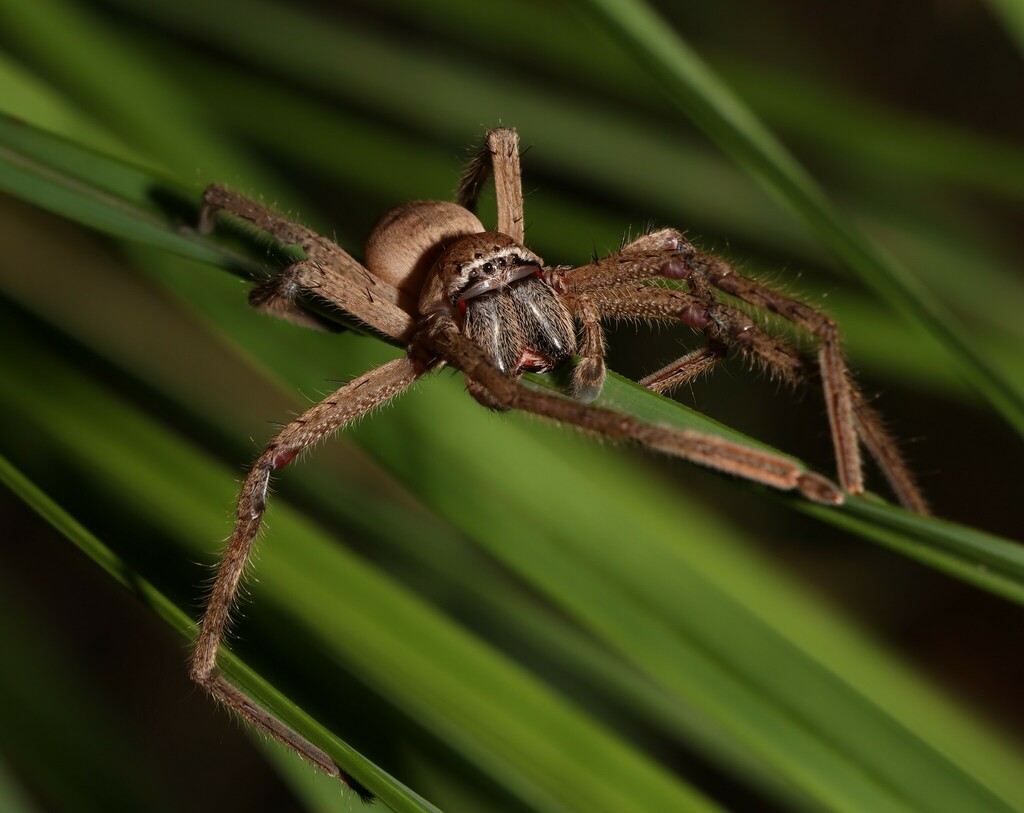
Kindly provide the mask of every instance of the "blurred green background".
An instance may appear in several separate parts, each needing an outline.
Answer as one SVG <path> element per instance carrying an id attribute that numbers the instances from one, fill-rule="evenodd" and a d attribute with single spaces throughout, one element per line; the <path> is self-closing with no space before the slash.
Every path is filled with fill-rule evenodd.
<path id="1" fill-rule="evenodd" d="M 808 2 L 655 4 L 623 2 L 356 2 L 0 0 L 0 476 L 10 489 L 0 490 L 0 810 L 354 810 L 358 799 L 242 729 L 186 681 L 188 616 L 197 617 L 245 467 L 275 429 L 323 393 L 400 351 L 356 333 L 315 333 L 267 319 L 246 307 L 247 280 L 280 265 L 282 251 L 256 239 L 200 240 L 188 231 L 203 186 L 220 181 L 303 219 L 356 255 L 379 215 L 405 199 L 451 199 L 461 165 L 488 126 L 515 125 L 523 144 L 528 243 L 551 263 L 581 263 L 652 224 L 683 227 L 694 242 L 837 318 L 852 367 L 903 446 L 940 520 L 916 520 L 872 498 L 829 512 L 639 450 L 623 449 L 519 415 L 489 415 L 466 396 L 460 376 L 442 373 L 281 474 L 232 649 L 244 659 L 230 674 L 296 723 L 395 810 L 582 811 L 989 811 L 1024 810 L 1020 637 L 1024 575 L 1019 511 L 1024 353 L 1021 209 L 1024 198 L 1024 13 L 1019 2 L 821 5 Z M 612 381 L 605 403 L 643 417 L 716 430 L 684 405 L 831 473 L 831 448 L 819 393 L 793 392 L 735 360 L 667 403 Z M 626 325 L 609 330 L 610 368 L 634 380 L 695 345 L 689 330 Z M 758 125 L 758 118 L 820 183 L 822 196 Z"/>

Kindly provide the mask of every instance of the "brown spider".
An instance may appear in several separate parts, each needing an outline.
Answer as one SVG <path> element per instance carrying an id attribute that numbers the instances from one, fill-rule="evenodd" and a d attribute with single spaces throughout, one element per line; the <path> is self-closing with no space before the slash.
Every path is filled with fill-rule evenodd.
<path id="1" fill-rule="evenodd" d="M 273 234 L 282 244 L 300 246 L 307 256 L 252 293 L 251 303 L 269 312 L 308 325 L 317 318 L 306 306 L 327 303 L 387 337 L 405 343 L 408 353 L 351 381 L 284 428 L 257 459 L 242 485 L 234 528 L 203 617 L 191 667 L 191 677 L 230 708 L 325 771 L 366 793 L 322 751 L 254 702 L 216 673 L 216 658 L 264 510 L 271 473 L 292 461 L 300 452 L 403 391 L 421 376 L 449 364 L 463 371 L 471 395 L 489 408 L 526 410 L 612 438 L 627 440 L 779 489 L 796 490 L 809 499 L 834 506 L 864 490 L 859 442 L 873 455 L 903 505 L 922 514 L 927 508 L 900 454 L 848 374 L 832 319 L 742 276 L 723 260 L 700 253 L 677 230 L 665 229 L 642 236 L 612 255 L 580 267 L 550 266 L 525 246 L 517 132 L 507 128 L 488 132 L 484 146 L 466 170 L 458 191 L 458 203 L 419 201 L 402 205 L 384 216 L 367 240 L 365 268 L 332 241 L 217 185 L 205 191 L 199 228 L 211 230 L 215 213 L 222 209 Z M 605 373 L 602 319 L 679 320 L 705 334 L 708 344 L 641 380 L 643 385 L 659 393 L 688 382 L 722 360 L 730 347 L 738 347 L 787 380 L 800 381 L 821 377 L 842 489 L 788 459 L 699 432 L 642 423 L 632 417 L 589 405 L 601 391 Z M 714 288 L 789 320 L 818 339 L 817 362 L 805 358 L 783 341 L 765 333 L 749 316 L 716 298 Z M 519 382 L 524 371 L 548 371 L 578 354 L 582 358 L 573 371 L 574 399 L 538 391 Z M 490 171 L 494 176 L 498 207 L 498 231 L 488 233 L 471 210 Z M 657 276 L 685 281 L 686 291 L 644 284 Z"/>

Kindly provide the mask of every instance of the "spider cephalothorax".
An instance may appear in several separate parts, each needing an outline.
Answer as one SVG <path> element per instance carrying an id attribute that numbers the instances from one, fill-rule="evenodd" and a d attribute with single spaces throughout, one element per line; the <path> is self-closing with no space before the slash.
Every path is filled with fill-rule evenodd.
<path id="1" fill-rule="evenodd" d="M 700 252 L 674 228 L 646 234 L 613 254 L 581 266 L 548 266 L 525 246 L 517 134 L 511 129 L 488 132 L 484 147 L 468 167 L 459 188 L 458 203 L 418 201 L 395 208 L 380 221 L 367 242 L 365 267 L 328 239 L 217 185 L 206 189 L 200 227 L 212 229 L 214 213 L 222 208 L 272 233 L 281 243 L 299 245 L 308 257 L 281 272 L 250 298 L 255 306 L 305 325 L 318 322 L 308 307 L 327 306 L 404 345 L 408 353 L 348 383 L 284 428 L 258 457 L 241 487 L 236 523 L 205 612 L 192 663 L 192 677 L 233 710 L 328 773 L 361 788 L 323 752 L 217 675 L 216 659 L 243 572 L 262 521 L 271 473 L 293 461 L 300 452 L 400 393 L 420 377 L 446 364 L 462 370 L 473 397 L 492 408 L 525 410 L 614 439 L 628 441 L 832 506 L 863 490 L 861 444 L 873 456 L 902 504 L 921 513 L 927 508 L 900 453 L 846 370 L 835 323 L 822 313 L 739 274 L 724 260 Z M 683 322 L 703 334 L 706 343 L 639 382 L 658 393 L 673 389 L 712 369 L 735 347 L 787 380 L 818 382 L 824 391 L 840 486 L 783 456 L 691 430 L 644 423 L 628 415 L 591 405 L 605 380 L 603 318 Z M 817 342 L 817 353 L 809 357 L 767 331 L 717 291 L 786 319 Z M 577 355 L 571 398 L 529 387 L 519 381 L 523 372 L 548 370 Z M 493 171 L 498 205 L 497 231 L 488 231 L 471 211 L 485 179 Z M 677 281 L 676 288 L 647 283 L 665 278 Z"/>
<path id="2" fill-rule="evenodd" d="M 426 326 L 441 316 L 452 319 L 466 336 L 480 347 L 499 371 L 515 378 L 527 371 L 547 372 L 575 355 L 577 345 L 573 315 L 545 278 L 543 259 L 506 233 L 486 231 L 473 214 L 459 205 L 437 201 L 421 201 L 399 207 L 385 215 L 368 238 L 367 265 L 372 273 L 387 276 L 411 287 L 423 278 L 417 309 Z M 477 399 L 491 407 L 498 406 L 485 390 L 469 379 L 468 388 Z M 376 248 L 394 240 L 400 241 L 401 252 L 390 257 Z"/>
<path id="3" fill-rule="evenodd" d="M 423 256 L 435 258 L 429 268 L 417 310 L 427 323 L 441 316 L 453 319 L 463 333 L 482 349 L 500 372 L 515 377 L 527 371 L 548 372 L 572 356 L 577 348 L 572 314 L 543 277 L 544 260 L 521 244 L 499 231 L 480 231 L 453 238 L 452 221 L 466 222 L 467 209 L 440 202 L 427 202 L 413 210 L 418 220 L 425 211 L 432 211 L 434 228 L 419 228 L 416 235 L 423 243 Z M 407 208 L 395 216 L 389 213 L 371 236 L 370 244 L 377 243 L 377 229 L 401 229 L 404 217 L 411 215 Z M 489 405 L 497 405 L 470 380 L 470 392 Z"/>
<path id="4" fill-rule="evenodd" d="M 443 254 L 436 267 L 437 281 L 444 291 L 445 304 L 461 323 L 463 332 L 483 349 L 501 372 L 515 377 L 526 371 L 549 371 L 571 357 L 576 353 L 575 327 L 572 314 L 542 276 L 542 260 L 504 234 L 489 232 L 462 239 Z M 436 313 L 432 302 L 426 298 L 421 301 L 421 313 Z"/>

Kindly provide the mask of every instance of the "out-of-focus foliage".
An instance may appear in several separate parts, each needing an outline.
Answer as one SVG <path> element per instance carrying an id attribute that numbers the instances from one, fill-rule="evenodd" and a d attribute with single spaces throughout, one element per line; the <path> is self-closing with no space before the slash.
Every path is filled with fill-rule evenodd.
<path id="1" fill-rule="evenodd" d="M 851 604 L 908 620 L 983 601 L 937 571 L 1016 599 L 1022 572 L 1018 548 L 990 534 L 1019 529 L 1011 503 L 1020 440 L 991 410 L 987 397 L 1012 418 L 1023 380 L 1019 235 L 1007 225 L 1024 189 L 1024 153 L 1009 138 L 855 96 L 810 33 L 785 16 L 719 3 L 665 18 L 711 65 L 690 87 L 729 112 L 710 143 L 663 94 L 680 92 L 628 38 L 638 7 L 607 3 L 630 12 L 609 29 L 588 5 L 353 2 L 345 7 L 211 0 L 203 4 L 2 0 L 0 13 L 0 112 L 16 118 L 0 121 L 0 332 L 0 448 L 5 482 L 81 549 L 186 635 L 228 523 L 239 473 L 273 428 L 334 385 L 399 352 L 364 336 L 306 332 L 251 312 L 237 276 L 259 276 L 282 259 L 274 249 L 199 239 L 189 230 L 203 185 L 222 181 L 296 213 L 358 255 L 362 237 L 386 208 L 409 198 L 450 198 L 465 147 L 498 122 L 517 126 L 525 144 L 528 240 L 549 262 L 581 262 L 650 222 L 688 226 L 691 237 L 835 315 L 852 359 L 903 436 L 938 513 L 965 524 L 915 519 L 872 499 L 830 512 L 516 416 L 489 415 L 464 394 L 460 378 L 443 373 L 281 475 L 235 650 L 250 665 L 230 672 L 317 741 L 396 810 L 882 810 L 1022 810 L 1019 753 L 973 711 L 978 699 L 951 699 L 931 684 L 958 681 L 956 668 L 924 677 L 865 636 L 770 558 L 782 557 Z M 133 807 L 239 810 L 284 787 L 237 769 L 218 747 L 201 762 L 226 767 L 205 778 L 165 756 L 173 729 L 140 730 L 118 706 L 117 676 L 89 677 L 59 618 L 86 612 L 104 577 L 55 594 L 61 544 L 17 512 L 2 548 L 27 584 L 4 588 L 5 641 L 13 654 L 0 721 L 5 793 L 63 811 Z M 813 166 L 842 230 L 880 243 L 940 305 L 920 324 L 898 318 L 809 229 L 718 150 L 738 138 L 749 105 Z M 829 446 L 817 393 L 793 397 L 734 366 L 680 396 L 726 424 L 828 470 Z M 992 599 L 980 636 L 948 639 L 957 657 L 984 673 L 1009 659 L 1016 605 Z M 685 332 L 637 333 L 627 325 L 612 335 L 612 367 L 632 378 L 679 353 Z M 309 810 L 349 809 L 355 800 L 275 751 L 269 760 Z M 613 380 L 607 402 L 647 419 L 702 422 L 699 416 Z M 128 619 L 144 605 L 122 602 L 117 623 L 86 635 L 94 647 L 146 651 Z M 155 699 L 167 669 L 184 671 L 184 650 L 157 638 L 171 666 L 137 665 L 133 694 Z M 196 725 L 222 725 L 220 713 L 197 697 Z M 204 753 L 201 734 L 188 734 L 182 765 Z M 974 354 L 965 379 L 949 340 Z M 932 573 L 871 544 L 878 541 L 933 567 Z M 732 22 L 758 30 L 757 48 Z M 975 88 L 997 100 L 1003 87 Z"/>

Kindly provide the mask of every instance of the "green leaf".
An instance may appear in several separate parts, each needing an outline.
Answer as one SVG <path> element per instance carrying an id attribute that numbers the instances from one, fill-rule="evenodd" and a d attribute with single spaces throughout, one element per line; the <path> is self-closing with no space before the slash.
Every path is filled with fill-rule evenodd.
<path id="1" fill-rule="evenodd" d="M 450 620 L 459 640 L 485 641 L 518 654 L 560 712 L 593 721 L 610 707 L 647 708 L 646 726 L 674 744 L 682 740 L 747 787 L 799 809 L 1003 809 L 1019 805 L 1019 757 L 827 612 L 743 544 L 736 528 L 632 459 L 520 418 L 487 416 L 466 398 L 457 379 L 429 381 L 387 413 L 364 423 L 338 443 L 282 477 L 252 610 L 253 639 L 272 641 L 273 618 L 284 643 L 297 638 L 287 662 L 318 707 L 317 722 L 330 722 L 339 678 L 373 657 L 374 641 L 336 641 L 338 625 L 375 623 L 346 617 L 378 611 L 369 592 L 339 600 L 354 572 L 360 583 L 367 565 L 348 550 L 340 557 L 305 549 L 307 534 L 339 528 L 330 549 L 345 540 L 408 583 L 393 590 L 429 617 Z M 48 382 L 63 382 L 67 370 L 53 360 L 25 361 L 26 390 L 36 393 L 28 412 L 53 417 L 46 432 L 25 433 L 26 422 L 9 422 L 4 448 L 22 449 L 26 435 L 40 438 L 26 458 L 44 475 L 48 459 L 83 468 L 82 487 L 105 490 L 90 518 L 112 532 L 142 513 L 145 529 L 118 552 L 132 562 L 166 538 L 173 541 L 146 572 L 192 602 L 194 577 L 174 580 L 170 563 L 212 559 L 213 539 L 223 537 L 234 488 L 226 469 L 185 499 L 187 488 L 204 482 L 175 450 L 214 447 L 233 471 L 271 431 L 250 416 L 284 418 L 303 403 L 251 404 L 258 385 L 317 393 L 326 375 L 347 377 L 387 358 L 392 351 L 354 336 L 307 335 L 248 313 L 237 280 L 169 257 L 129 248 L 137 263 L 206 319 L 171 329 L 135 310 L 124 289 L 139 278 L 102 285 L 93 268 L 117 261 L 53 224 L 41 237 L 7 240 L 22 269 L 45 268 L 50 290 L 33 309 L 101 358 L 71 356 L 111 397 L 67 397 L 58 419 L 50 402 L 59 387 L 39 388 L 39 370 Z M 215 48 L 228 51 L 235 36 L 255 34 L 254 64 L 267 73 L 320 72 L 324 83 L 354 76 L 364 112 L 337 126 L 316 111 L 289 133 L 296 154 L 309 131 L 344 148 L 385 134 L 404 166 L 439 187 L 456 164 L 453 146 L 494 115 L 547 117 L 550 132 L 563 136 L 579 108 L 552 93 L 553 106 L 530 112 L 537 95 L 523 82 L 501 80 L 500 64 L 463 55 L 440 75 L 411 42 L 389 34 L 364 47 L 357 27 L 344 39 L 315 19 L 309 39 L 269 23 L 261 7 L 208 4 L 200 11 L 243 8 L 246 26 L 229 16 Z M 468 764 L 487 777 L 491 794 L 537 808 L 567 800 L 584 772 L 562 779 L 521 770 L 529 759 L 480 747 L 480 721 L 443 718 L 416 700 L 419 664 L 404 661 L 390 674 L 359 679 L 397 711 L 374 718 L 370 726 L 405 754 L 427 737 L 430 769 L 418 777 L 431 795 L 464 785 Z M 92 93 L 105 82 L 161 135 L 161 161 L 192 180 L 194 163 L 175 131 L 214 140 L 237 160 L 250 147 L 211 125 L 228 106 L 269 108 L 218 86 L 210 64 L 180 77 L 189 92 L 208 107 L 200 116 L 168 114 L 151 102 L 181 64 L 174 57 L 160 82 L 126 89 L 115 76 L 94 75 Z M 965 563 L 992 560 L 986 536 L 937 524 L 899 524 L 900 512 L 864 515 L 860 505 L 828 515 L 856 526 L 862 538 L 884 534 Z M 352 188 L 324 184 L 319 159 L 310 166 L 348 245 L 391 196 L 409 197 L 399 173 L 354 166 Z M 173 216 L 162 199 L 115 189 L 113 202 L 86 195 L 74 217 L 124 201 L 179 233 L 198 194 L 199 183 Z M 139 403 L 175 427 L 172 444 L 131 443 Z M 245 168 L 202 162 L 204 175 L 279 197 Z M 734 514 L 765 503 L 753 489 L 722 483 Z M 631 409 L 688 421 L 692 416 L 641 392 Z M 116 226 L 148 246 L 163 240 L 182 257 L 195 249 L 130 224 Z M 457 93 L 459 76 L 472 77 L 493 97 L 494 109 Z M 481 719 L 501 720 L 504 682 L 496 682 Z M 994 556 L 1006 584 L 1015 585 L 1010 549 L 997 543 Z M 622 112 L 593 103 L 596 121 L 615 131 Z M 250 247 L 242 274 L 261 274 L 264 247 Z M 68 196 L 80 168 L 63 168 L 54 197 Z M 449 160 L 426 159 L 408 145 L 430 140 Z M 104 294 L 65 312 L 53 302 L 102 290 Z M 546 643 L 529 641 L 550 617 L 562 623 Z M 73 89 L 74 61 L 61 54 L 60 84 Z M 18 331 L 8 346 L 33 348 L 36 331 Z M 657 774 L 658 745 L 643 756 L 643 775 Z M 603 156 L 608 142 L 576 140 L 579 150 Z M 487 696 L 488 674 L 471 681 L 470 696 Z M 608 397 L 631 399 L 633 387 L 618 381 Z M 685 478 L 712 483 L 686 466 L 669 466 Z M 581 795 L 572 802 L 605 809 L 604 800 Z M 276 109 L 272 117 L 284 132 L 294 120 Z M 428 622 L 417 621 L 401 634 L 419 637 Z M 450 683 L 460 664 L 436 664 Z M 186 7 L 177 12 L 185 26 L 200 27 Z M 152 474 L 161 486 L 134 499 Z M 47 477 L 47 489 L 66 496 L 59 478 Z M 43 252 L 63 235 L 69 244 L 62 252 Z M 108 110 L 105 120 L 125 129 L 124 116 Z M 625 747 L 638 754 L 645 738 L 633 735 Z M 559 228 L 558 218 L 536 218 L 539 228 Z M 215 242 L 197 241 L 226 265 Z M 33 279 L 3 282 L 23 292 Z M 315 669 L 324 651 L 336 666 Z M 428 94 L 418 82 L 441 75 Z M 629 221 L 605 210 L 602 223 Z M 213 365 L 211 346 L 230 356 Z M 521 720 L 500 734 L 519 737 Z M 109 75 L 131 66 L 107 61 Z M 220 336 L 200 350 L 193 340 Z M 32 247 L 50 261 L 33 264 Z M 451 569 L 459 580 L 433 579 Z M 456 585 L 479 578 L 475 591 Z M 503 618 L 499 602 L 514 595 Z M 406 779 L 411 762 L 393 770 Z M 603 174 L 590 168 L 593 189 Z M 544 732 L 544 719 L 525 726 Z M 318 461 L 333 460 L 318 477 Z"/>
<path id="2" fill-rule="evenodd" d="M 1018 0 L 989 0 L 988 4 L 993 12 L 1000 17 L 1007 30 L 1008 34 L 1016 40 L 1018 48 L 1024 53 L 1024 5 Z"/>
<path id="3" fill-rule="evenodd" d="M 22 194 L 29 200 L 89 225 L 159 248 L 172 247 L 177 254 L 235 269 L 249 267 L 254 278 L 260 274 L 257 255 L 246 261 L 226 252 L 211 241 L 185 234 L 142 207 L 148 190 L 157 187 L 157 181 L 146 182 L 141 170 L 132 170 L 103 157 L 77 150 L 67 142 L 41 134 L 34 140 L 24 126 L 0 118 L 0 154 L 0 160 L 6 158 L 15 169 L 19 164 L 26 167 L 26 174 L 4 173 L 7 191 Z M 907 544 L 904 550 L 919 549 L 923 532 L 926 545 L 934 549 L 928 558 L 931 564 L 1019 601 L 1024 599 L 1024 572 L 1019 567 L 1020 556 L 1016 546 L 974 531 L 956 535 L 956 556 L 949 551 L 947 526 L 934 519 L 921 519 L 909 533 L 906 525 L 897 520 L 899 509 L 889 507 L 893 514 L 859 512 L 874 519 L 880 539 L 884 531 L 902 533 Z M 631 382 L 612 376 L 599 404 L 653 423 L 665 423 L 719 435 L 756 446 L 757 442 L 673 401 L 651 394 Z M 108 174 L 107 187 L 130 197 L 129 201 L 113 197 L 82 182 L 101 175 L 112 164 L 123 168 L 124 182 Z M 59 165 L 62 173 L 52 172 L 45 165 L 33 163 L 37 156 Z M 26 142 L 33 144 L 30 157 L 24 157 Z M 832 517 L 835 511 L 818 512 L 821 517 Z"/>
<path id="4" fill-rule="evenodd" d="M 462 745 L 470 756 L 533 800 L 539 808 L 555 810 L 568 803 L 583 810 L 596 804 L 607 810 L 632 810 L 638 799 L 647 808 L 710 810 L 716 809 L 530 677 L 330 540 L 278 499 L 270 522 L 290 539 L 287 548 L 264 547 L 260 578 L 279 610 L 294 616 L 314 633 L 317 646 L 383 692 L 440 737 Z M 31 378 L 43 359 L 28 351 L 3 360 L 10 380 L 19 384 L 2 398 L 6 414 L 23 426 L 39 423 L 53 428 L 61 452 L 92 472 L 93 481 L 109 488 L 196 555 L 204 527 L 217 523 L 219 510 L 204 498 L 209 494 L 228 494 L 234 489 L 234 476 L 66 369 L 60 377 L 62 397 L 52 401 Z M 226 654 L 219 663 L 231 681 L 321 747 L 397 812 L 433 809 L 324 728 L 235 657 Z M 191 639 L 196 629 L 186 616 L 5 461 L 0 461 L 0 477 L 17 493 L 183 635 Z"/>
<path id="5" fill-rule="evenodd" d="M 448 198 L 455 166 L 446 152 L 322 103 L 315 105 L 294 92 L 294 83 L 388 118 L 395 110 L 429 136 L 426 141 L 461 141 L 483 121 L 515 121 L 532 150 L 529 164 L 628 200 L 630 215 L 640 223 L 654 214 L 671 224 L 715 228 L 730 241 L 742 236 L 790 256 L 820 264 L 824 253 L 792 217 L 719 156 L 663 122 L 661 101 L 647 119 L 622 116 L 590 102 L 585 94 L 559 95 L 490 64 L 468 67 L 457 37 L 486 38 L 499 10 L 489 8 L 460 20 L 460 34 L 446 35 L 451 46 L 437 51 L 414 42 L 397 47 L 377 29 L 352 20 L 343 25 L 313 19 L 290 9 L 251 1 L 244 10 L 252 25 L 242 29 L 231 23 L 241 12 L 228 0 L 183 10 L 174 4 L 157 2 L 131 8 L 170 29 L 239 55 L 261 71 L 278 72 L 291 81 L 277 87 L 266 78 L 194 57 L 194 48 L 166 52 L 190 85 L 209 87 L 220 101 L 216 114 L 248 139 L 253 138 L 316 171 L 332 167 L 345 187 L 377 189 L 385 206 L 410 196 Z M 1024 370 L 1012 354 L 999 354 L 1001 335 L 1019 336 L 1018 313 L 1024 302 L 1011 251 L 999 250 L 986 230 L 969 240 L 969 220 L 961 214 L 954 229 L 915 222 L 913 213 L 885 211 L 881 216 L 868 205 L 852 211 L 874 236 L 921 272 L 927 288 L 971 314 L 970 336 L 986 358 L 997 360 L 1011 388 L 1024 386 Z M 530 200 L 530 240 L 548 256 L 569 260 L 618 245 L 626 216 L 609 217 L 585 198 L 587 205 L 546 194 Z M 551 14 L 513 4 L 516 40 L 538 44 L 527 51 L 561 65 L 567 57 L 551 40 L 561 26 L 580 24 L 556 16 L 553 29 L 546 25 Z M 895 348 L 908 354 L 937 356 L 939 367 L 948 368 L 947 353 L 930 334 L 892 322 L 901 334 Z M 589 37 L 583 47 L 589 58 L 607 66 L 625 62 L 635 75 L 642 70 L 623 57 L 620 46 Z M 988 145 L 976 145 L 968 155 L 987 154 L 986 172 L 1008 182 L 1021 160 L 1001 161 Z M 260 112 L 270 106 L 289 124 L 283 128 Z M 913 201 L 919 210 L 937 198 L 931 189 Z M 880 123 L 876 138 L 881 141 L 898 124 Z M 329 224 L 344 239 L 351 224 L 342 221 Z M 972 267 L 972 285 L 962 285 L 963 267 Z M 812 105 L 817 121 L 829 122 L 827 112 Z M 900 377 L 924 369 L 911 361 Z M 330 56 L 337 51 L 349 56 L 340 66 Z M 372 75 L 358 69 L 364 63 L 378 66 Z M 629 161 L 608 161 L 608 155 L 636 157 Z M 879 363 L 897 359 L 890 348 Z M 876 304 L 878 322 L 886 308 Z"/>
<path id="6" fill-rule="evenodd" d="M 221 670 L 233 683 L 326 750 L 334 759 L 362 781 L 396 812 L 437 813 L 435 809 L 324 729 L 230 652 L 225 651 L 220 655 L 218 663 Z M 188 641 L 194 640 L 198 628 L 191 619 L 29 480 L 5 458 L 0 457 L 0 481 L 36 511 L 98 565 L 127 589 Z"/>
<path id="7" fill-rule="evenodd" d="M 945 345 L 965 376 L 1019 432 L 1024 434 L 1024 395 L 991 367 L 984 355 L 977 351 L 952 314 L 903 267 L 841 216 L 812 178 L 680 37 L 641 0 L 580 0 L 583 6 L 602 18 L 663 83 L 667 93 L 705 133 L 765 186 L 792 207 L 830 250 L 852 269 L 886 301 L 926 329 Z"/>

